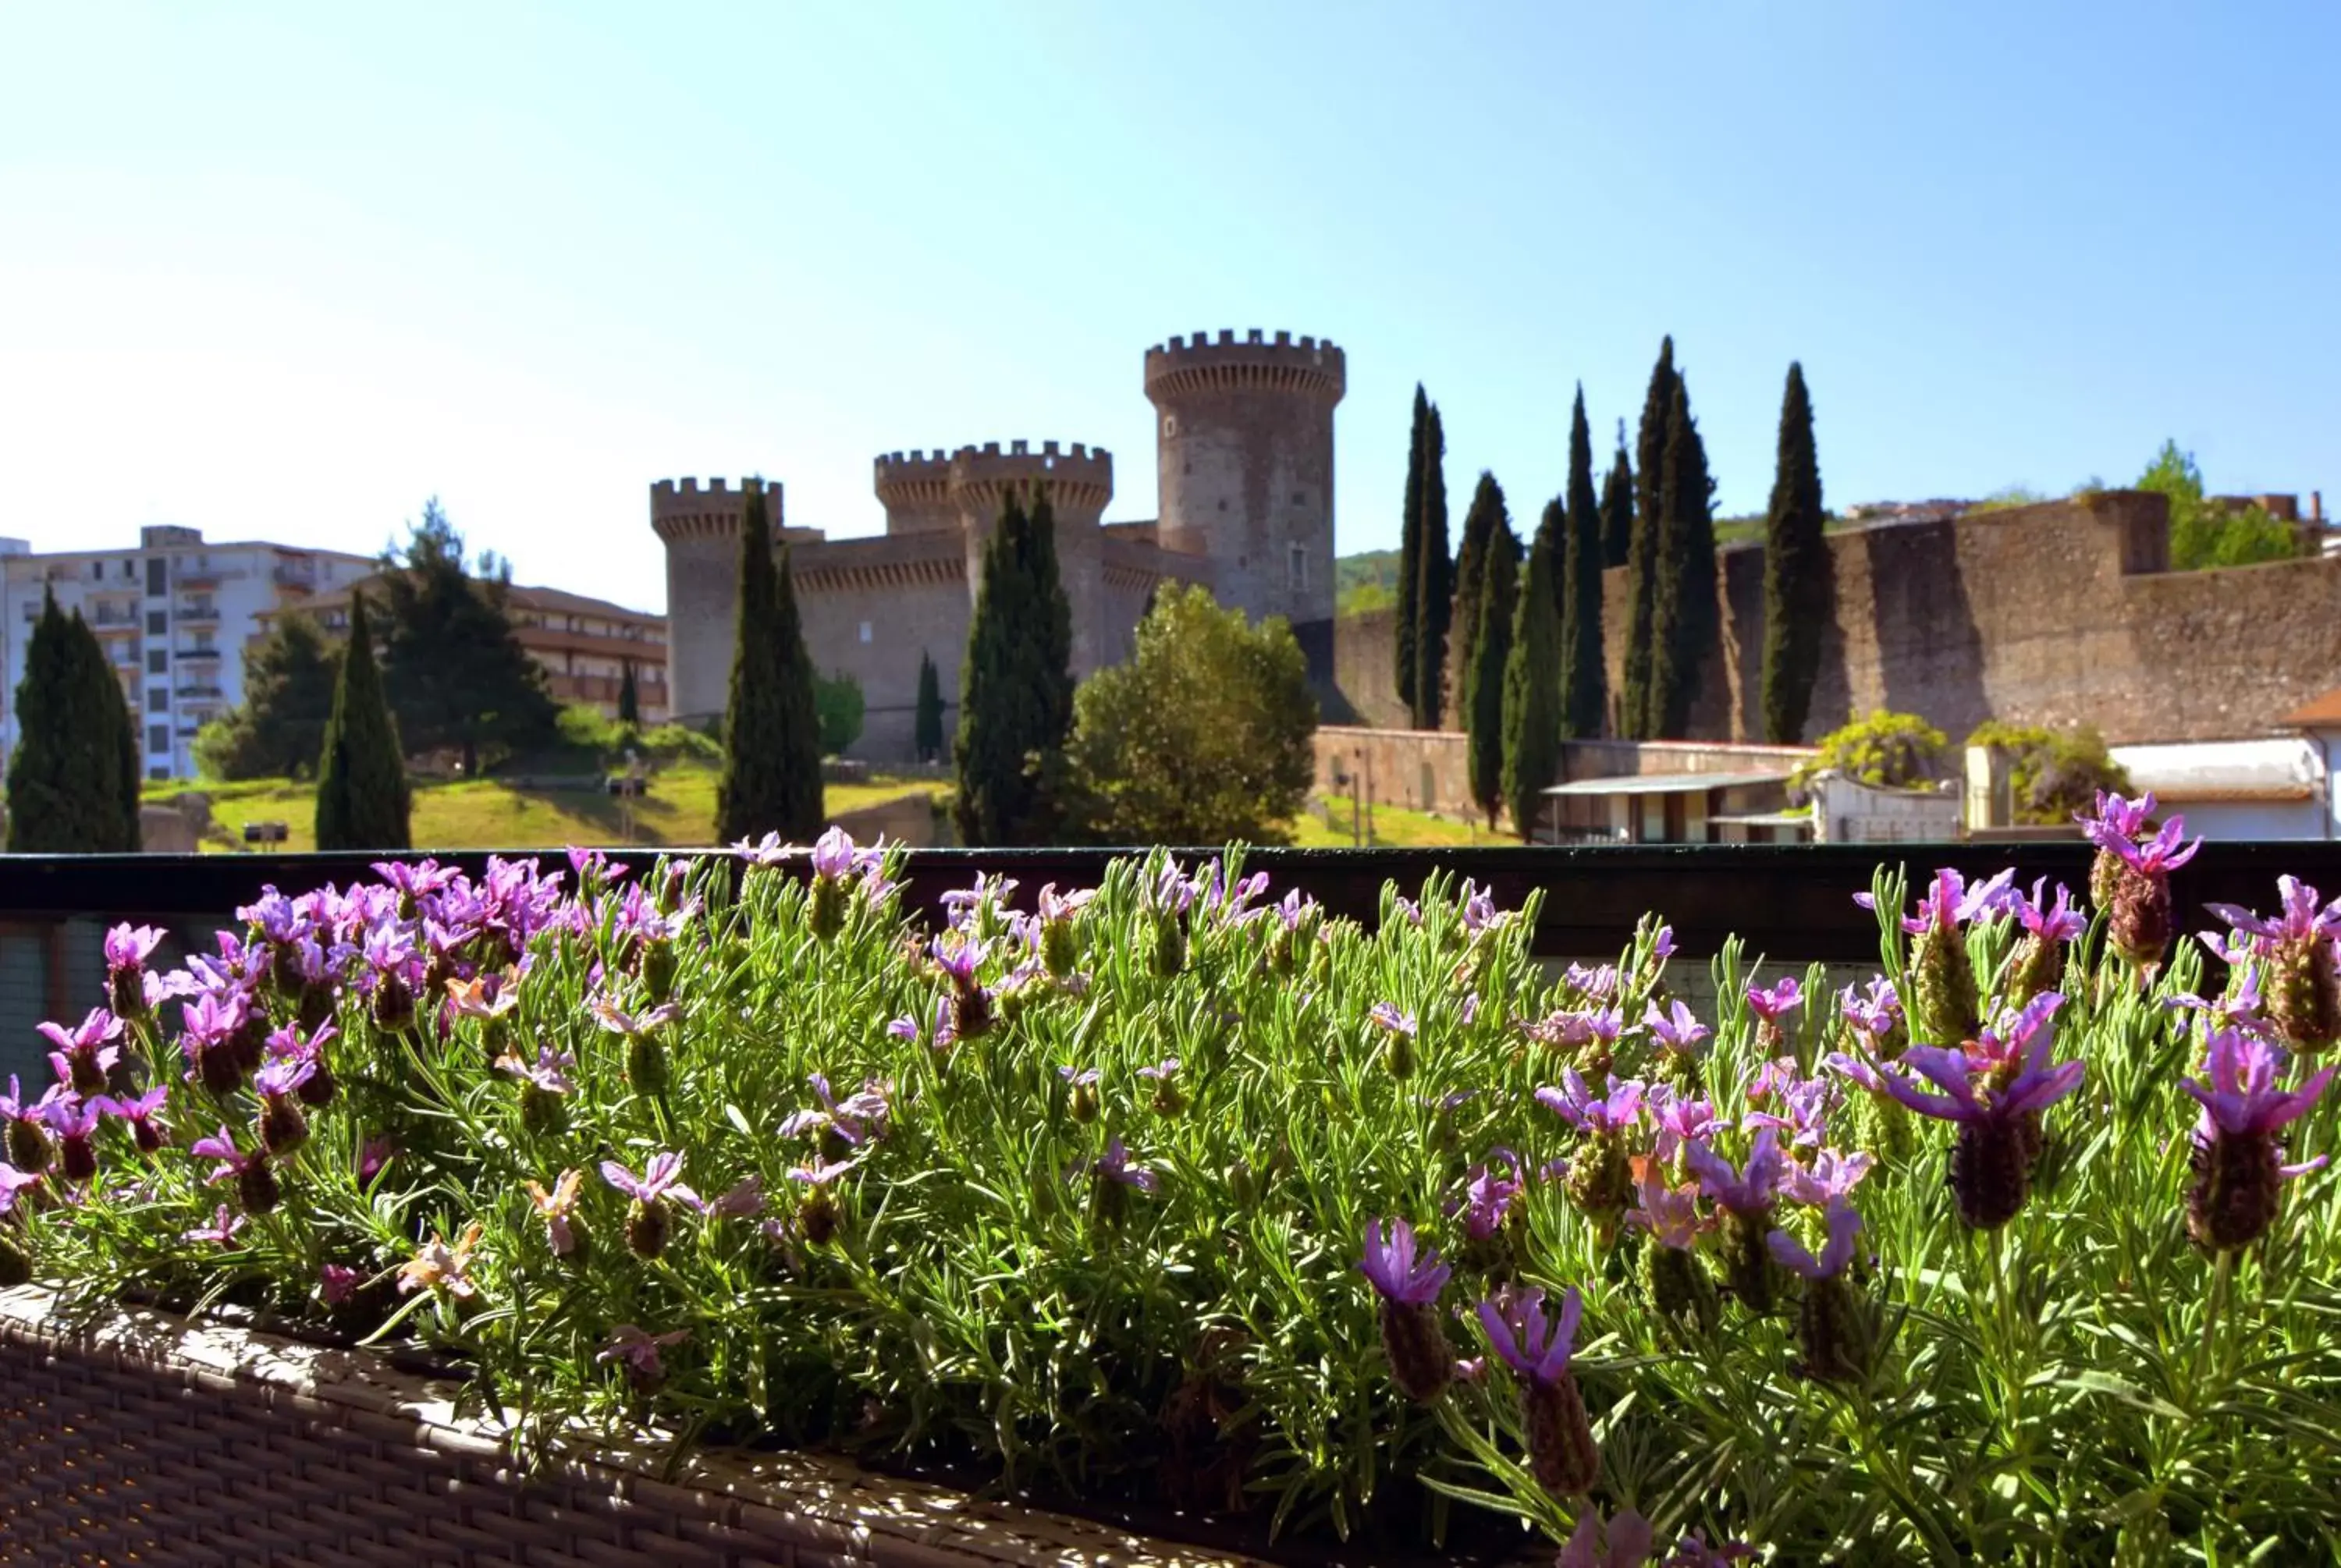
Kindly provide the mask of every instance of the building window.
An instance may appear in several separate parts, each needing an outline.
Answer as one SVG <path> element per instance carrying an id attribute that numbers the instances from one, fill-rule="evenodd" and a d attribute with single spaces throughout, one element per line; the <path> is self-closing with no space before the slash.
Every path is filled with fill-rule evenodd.
<path id="1" fill-rule="evenodd" d="M 171 777 L 171 769 L 166 764 L 150 767 L 148 775 L 149 780 L 159 781 L 167 781 Z"/>
<path id="2" fill-rule="evenodd" d="M 1308 567 L 1306 548 L 1300 545 L 1292 545 L 1289 552 L 1289 588 L 1295 592 L 1306 591 L 1308 585 Z"/>
<path id="3" fill-rule="evenodd" d="M 169 591 L 167 558 L 149 557 L 146 561 L 146 591 L 149 596 L 159 597 L 166 595 Z"/>
<path id="4" fill-rule="evenodd" d="M 1178 433 L 1178 423 L 1175 414 L 1164 416 L 1163 426 L 1163 435 L 1167 438 L 1175 438 Z"/>
<path id="5" fill-rule="evenodd" d="M 125 558 L 122 561 L 120 576 L 124 581 L 134 582 L 137 577 L 134 560 Z"/>
<path id="6" fill-rule="evenodd" d="M 168 754 L 172 749 L 169 725 L 154 724 L 147 727 L 147 750 L 151 753 Z"/>
<path id="7" fill-rule="evenodd" d="M 167 650 L 156 650 L 147 652 L 146 662 L 148 673 L 155 675 L 167 674 L 168 663 Z"/>
<path id="8" fill-rule="evenodd" d="M 149 635 L 157 636 L 165 635 L 167 629 L 167 612 L 161 610 L 152 610 L 146 614 L 146 630 Z"/>
<path id="9" fill-rule="evenodd" d="M 164 713 L 169 710 L 169 694 L 166 687 L 148 688 L 146 706 L 149 713 Z"/>
<path id="10" fill-rule="evenodd" d="M 859 623 L 859 640 L 862 643 L 867 644 L 872 642 L 872 623 L 865 620 Z"/>

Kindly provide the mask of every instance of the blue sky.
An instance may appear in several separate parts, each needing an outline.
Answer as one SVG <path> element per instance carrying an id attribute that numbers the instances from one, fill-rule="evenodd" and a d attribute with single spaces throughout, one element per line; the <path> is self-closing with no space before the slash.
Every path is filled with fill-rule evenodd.
<path id="1" fill-rule="evenodd" d="M 55 549 L 125 541 L 142 521 L 372 551 L 436 491 L 460 527 L 539 581 L 657 608 L 664 594 L 645 491 L 659 477 L 760 472 L 785 481 L 789 521 L 856 534 L 881 526 L 869 463 L 877 452 L 1016 437 L 1094 442 L 1117 454 L 1116 518 L 1153 514 L 1152 420 L 1140 386 L 1142 349 L 1172 332 L 1258 326 L 1332 337 L 1349 351 L 1350 394 L 1339 415 L 1338 526 L 1344 551 L 1394 543 L 1410 388 L 1422 380 L 1445 411 L 1453 511 L 1491 467 L 1524 527 L 1564 480 L 1569 398 L 1583 381 L 1600 452 L 1639 402 L 1661 333 L 1674 333 L 1728 513 L 1763 505 L 1785 365 L 1805 363 L 1831 503 L 2131 478 L 2166 434 L 2196 450 L 2215 490 L 2341 491 L 2341 134 L 2327 79 L 2341 40 L 2335 6 L 1758 5 L 981 4 L 787 5 L 127 6 L 85 1 L 0 8 L 0 531 Z"/>

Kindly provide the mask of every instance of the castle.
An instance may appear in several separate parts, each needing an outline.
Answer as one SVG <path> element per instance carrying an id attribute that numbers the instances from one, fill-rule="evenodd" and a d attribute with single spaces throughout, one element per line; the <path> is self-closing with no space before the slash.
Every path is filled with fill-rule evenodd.
<path id="1" fill-rule="evenodd" d="M 1321 680 L 1331 671 L 1335 544 L 1333 412 L 1346 392 L 1344 353 L 1332 342 L 1256 330 L 1172 338 L 1144 353 L 1143 391 L 1155 410 L 1159 516 L 1149 521 L 1104 522 L 1114 488 L 1111 454 L 1080 443 L 1017 442 L 882 454 L 874 461 L 874 490 L 887 515 L 883 535 L 831 541 L 821 530 L 786 526 L 781 482 L 765 482 L 777 543 L 787 546 L 807 649 L 817 670 L 855 678 L 865 699 L 865 728 L 853 754 L 880 761 L 911 759 L 920 656 L 931 657 L 940 675 L 950 733 L 983 550 L 1008 493 L 1045 484 L 1055 517 L 1058 556 L 1071 614 L 1076 679 L 1127 656 L 1149 599 L 1161 582 L 1198 582 L 1254 619 L 1284 616 Z M 652 485 L 650 519 L 667 552 L 670 707 L 686 720 L 721 714 L 726 701 L 738 585 L 738 537 L 745 491 L 689 479 Z"/>

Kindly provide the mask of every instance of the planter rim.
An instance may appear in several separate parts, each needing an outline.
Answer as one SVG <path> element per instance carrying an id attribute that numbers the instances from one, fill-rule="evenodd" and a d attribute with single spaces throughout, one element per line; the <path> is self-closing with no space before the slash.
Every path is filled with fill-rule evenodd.
<path id="1" fill-rule="evenodd" d="M 1102 1523 L 975 1497 L 932 1484 L 881 1475 L 835 1455 L 686 1447 L 663 1481 L 674 1434 L 648 1434 L 639 1439 L 603 1442 L 558 1441 L 544 1460 L 543 1473 L 609 1489 L 613 1495 L 685 1514 L 715 1515 L 758 1509 L 790 1514 L 834 1529 L 841 1556 L 911 1568 L 1271 1568 L 1257 1558 L 1210 1553 L 1136 1534 Z M 33 1285 L 0 1291 L 0 1338 L 54 1354 L 111 1361 L 214 1385 L 253 1385 L 413 1425 L 416 1442 L 444 1453 L 510 1465 L 509 1451 L 493 1422 L 456 1413 L 457 1382 L 400 1370 L 373 1350 L 326 1348 L 261 1331 L 114 1304 L 77 1302 L 52 1285 Z"/>

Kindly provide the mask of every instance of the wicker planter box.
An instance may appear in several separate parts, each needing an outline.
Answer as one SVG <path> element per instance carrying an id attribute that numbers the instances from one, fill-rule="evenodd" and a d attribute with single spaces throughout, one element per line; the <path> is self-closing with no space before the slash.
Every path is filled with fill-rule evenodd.
<path id="1" fill-rule="evenodd" d="M 643 1563 L 703 1568 L 770 1563 L 792 1568 L 989 1568 L 1085 1564 L 1125 1568 L 1260 1568 L 1257 1563 L 1136 1537 L 1101 1524 L 994 1503 L 813 1455 L 692 1452 L 662 1479 L 663 1447 L 566 1454 L 523 1478 L 489 1428 L 454 1414 L 452 1384 L 400 1371 L 374 1354 L 318 1348 L 268 1335 L 124 1308 L 68 1319 L 46 1290 L 0 1291 L 0 1557 L 11 1565 L 64 1563 L 389 1565 L 522 1563 L 563 1568 Z"/>

